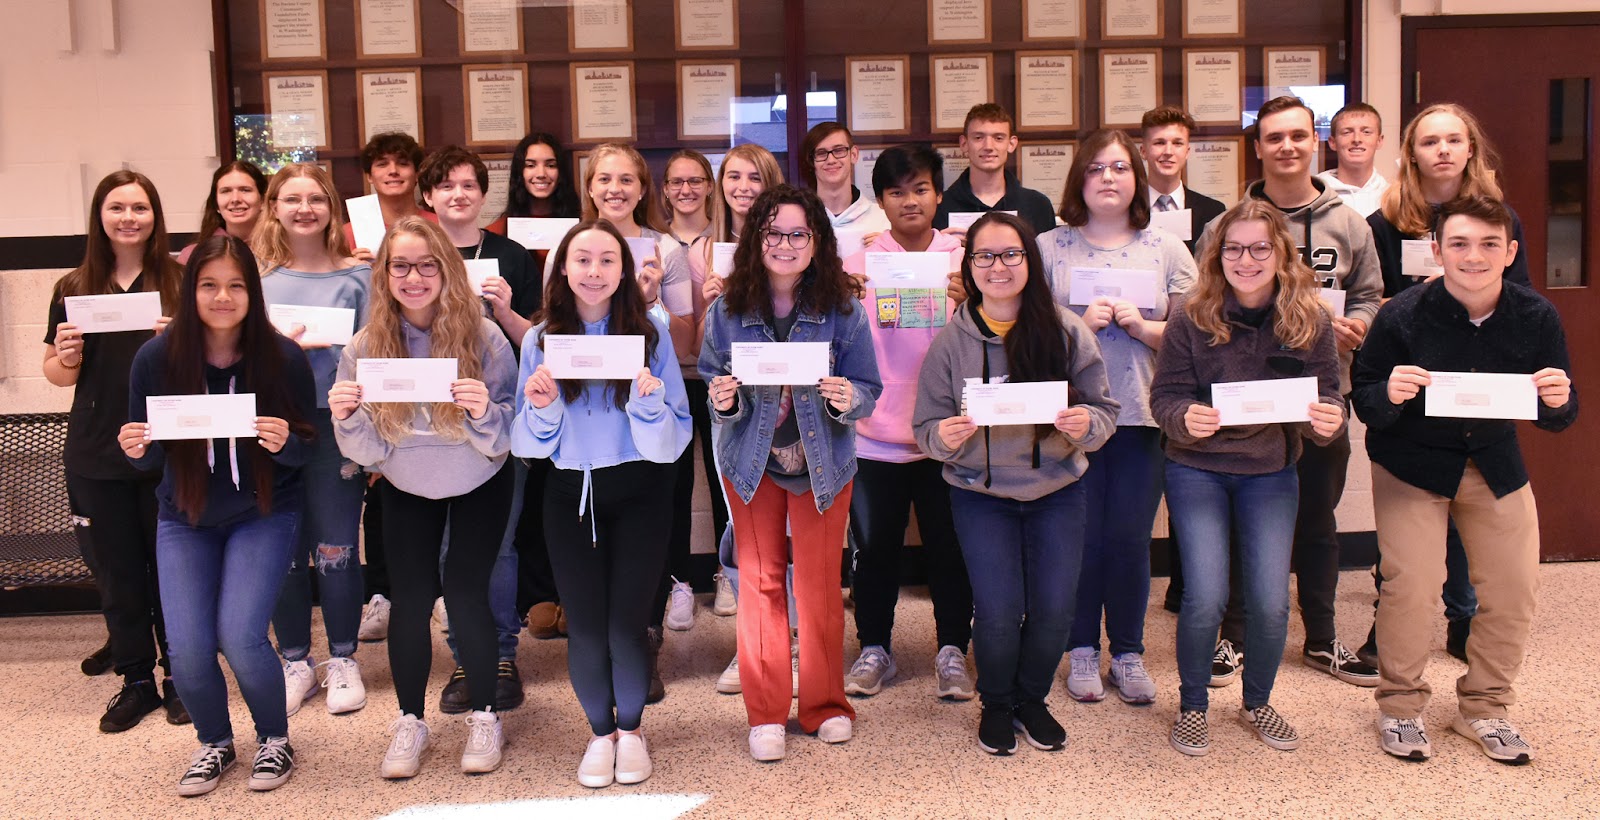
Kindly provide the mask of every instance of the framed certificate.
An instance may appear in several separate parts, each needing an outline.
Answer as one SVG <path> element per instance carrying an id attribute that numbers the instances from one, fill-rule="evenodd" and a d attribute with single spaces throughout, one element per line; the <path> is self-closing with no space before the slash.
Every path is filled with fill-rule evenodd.
<path id="1" fill-rule="evenodd" d="M 528 132 L 529 98 L 526 66 L 521 64 L 496 64 L 492 65 L 467 65 L 462 67 L 464 112 L 468 145 L 517 143 Z"/>
<path id="2" fill-rule="evenodd" d="M 735 50 L 739 48 L 739 13 L 738 0 L 675 0 L 674 18 L 675 40 L 678 50 Z"/>
<path id="3" fill-rule="evenodd" d="M 570 69 L 572 102 L 573 138 L 575 142 L 634 141 L 636 137 L 634 82 L 634 64 L 630 61 L 610 63 L 572 63 Z"/>
<path id="4" fill-rule="evenodd" d="M 1077 127 L 1078 109 L 1077 54 L 1071 51 L 1018 51 L 1016 55 L 1016 99 L 1017 119 L 1016 132 L 1071 130 Z"/>
<path id="5" fill-rule="evenodd" d="M 616 52 L 631 52 L 634 46 L 632 26 L 632 0 L 572 0 L 569 12 L 568 45 L 569 51 Z"/>
<path id="6" fill-rule="evenodd" d="M 1244 137 L 1199 138 L 1191 141 L 1190 157 L 1187 167 L 1187 185 L 1194 190 L 1217 199 L 1229 207 L 1238 202 L 1244 185 Z"/>
<path id="7" fill-rule="evenodd" d="M 592 152 L 588 150 L 575 150 L 571 152 L 572 159 L 576 174 L 575 180 L 580 187 L 583 186 L 583 180 L 587 179 L 588 169 Z"/>
<path id="8" fill-rule="evenodd" d="M 1183 35 L 1184 39 L 1211 37 L 1242 37 L 1246 32 L 1243 12 L 1244 0 L 1183 0 Z"/>
<path id="9" fill-rule="evenodd" d="M 1085 0 L 1022 0 L 1023 14 L 1023 41 L 1028 42 L 1049 41 L 1084 38 L 1084 34 Z"/>
<path id="10" fill-rule="evenodd" d="M 1107 40 L 1124 39 L 1161 39 L 1164 29 L 1164 4 L 1159 0 L 1104 0 L 1102 7 L 1102 38 Z"/>
<path id="11" fill-rule="evenodd" d="M 909 131 L 910 100 L 909 95 L 909 56 L 903 54 L 873 57 L 846 57 L 846 97 L 850 130 L 857 135 L 882 134 L 903 134 Z"/>
<path id="12" fill-rule="evenodd" d="M 312 71 L 263 72 L 264 97 L 272 131 L 270 143 L 274 149 L 312 148 L 318 150 L 331 150 L 327 116 L 329 101 L 327 71 Z"/>
<path id="13" fill-rule="evenodd" d="M 970 161 L 962 147 L 958 145 L 946 145 L 934 147 L 943 159 L 943 167 L 944 187 L 946 191 L 970 166 Z"/>
<path id="14" fill-rule="evenodd" d="M 487 153 L 479 155 L 488 170 L 489 185 L 485 195 L 485 202 L 478 221 L 479 227 L 485 227 L 500 218 L 506 210 L 510 185 L 520 181 L 520 177 L 513 181 L 511 169 L 512 155 L 504 153 Z"/>
<path id="15" fill-rule="evenodd" d="M 1184 107 L 1199 125 L 1231 125 L 1239 128 L 1242 121 L 1242 104 L 1245 51 L 1237 49 L 1187 49 L 1183 50 L 1184 68 Z"/>
<path id="16" fill-rule="evenodd" d="M 417 58 L 421 56 L 421 28 L 417 0 L 358 0 L 354 5 L 357 55 L 360 59 L 383 58 Z"/>
<path id="17" fill-rule="evenodd" d="M 1144 112 L 1161 103 L 1161 53 L 1159 49 L 1109 49 L 1100 51 L 1100 83 L 1099 88 L 1101 107 L 1100 128 L 1138 128 Z"/>
<path id="18" fill-rule="evenodd" d="M 963 129 L 966 115 L 973 106 L 992 101 L 994 97 L 993 70 L 993 54 L 959 54 L 951 55 L 937 54 L 930 56 L 930 72 L 932 120 L 932 130 L 959 132 Z"/>
<path id="19" fill-rule="evenodd" d="M 323 0 L 261 0 L 260 17 L 262 44 L 261 54 L 264 61 L 281 60 L 327 60 L 327 55 Z"/>
<path id="20" fill-rule="evenodd" d="M 523 33 L 517 0 L 458 0 L 457 5 L 459 12 L 459 49 L 462 55 L 488 53 L 514 53 L 523 51 Z"/>
<path id="21" fill-rule="evenodd" d="M 739 63 L 735 61 L 711 61 L 681 60 L 677 62 L 678 92 L 678 135 L 685 140 L 714 140 L 726 144 L 731 140 L 733 129 L 731 105 L 739 90 Z"/>
<path id="22" fill-rule="evenodd" d="M 424 142 L 422 127 L 421 71 L 417 68 L 396 69 L 360 70 L 356 71 L 358 90 L 358 120 L 363 144 L 376 134 L 398 132 L 410 134 L 419 144 Z"/>
<path id="23" fill-rule="evenodd" d="M 1263 49 L 1264 83 L 1267 88 L 1265 98 L 1270 99 L 1279 96 L 1293 94 L 1292 87 L 1315 86 L 1325 85 L 1325 49 L 1320 46 L 1268 46 Z"/>
<path id="24" fill-rule="evenodd" d="M 991 23 L 990 0 L 928 0 L 928 38 L 930 44 L 944 44 L 973 43 L 986 44 L 990 41 Z"/>
<path id="25" fill-rule="evenodd" d="M 1018 175 L 1023 185 L 1045 194 L 1051 201 L 1053 209 L 1059 210 L 1070 168 L 1074 157 L 1076 145 L 1072 142 L 1024 144 L 1018 150 Z"/>

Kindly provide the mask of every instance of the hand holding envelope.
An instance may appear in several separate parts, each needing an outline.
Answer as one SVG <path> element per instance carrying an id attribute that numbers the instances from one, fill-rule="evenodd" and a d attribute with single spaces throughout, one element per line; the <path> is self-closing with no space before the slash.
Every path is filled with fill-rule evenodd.
<path id="1" fill-rule="evenodd" d="M 1545 368 L 1533 374 L 1430 371 L 1413 365 L 1398 365 L 1392 370 L 1388 385 L 1388 397 L 1392 403 L 1399 404 L 1416 396 L 1422 387 L 1428 387 L 1424 409 L 1425 415 L 1433 417 L 1537 420 L 1540 402 L 1551 408 L 1561 408 L 1570 400 L 1570 378 L 1559 368 Z"/>
<path id="2" fill-rule="evenodd" d="M 384 223 L 380 204 L 376 194 L 345 199 L 356 250 L 364 249 L 375 254 L 381 248 L 387 230 Z"/>

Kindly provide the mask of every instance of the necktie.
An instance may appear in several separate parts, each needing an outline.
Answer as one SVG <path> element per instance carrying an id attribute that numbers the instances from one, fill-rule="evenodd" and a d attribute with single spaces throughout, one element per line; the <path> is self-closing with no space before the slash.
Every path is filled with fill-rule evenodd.
<path id="1" fill-rule="evenodd" d="M 1156 210 L 1163 212 L 1176 210 L 1176 206 L 1173 199 L 1170 195 L 1164 194 L 1158 197 L 1156 204 Z"/>

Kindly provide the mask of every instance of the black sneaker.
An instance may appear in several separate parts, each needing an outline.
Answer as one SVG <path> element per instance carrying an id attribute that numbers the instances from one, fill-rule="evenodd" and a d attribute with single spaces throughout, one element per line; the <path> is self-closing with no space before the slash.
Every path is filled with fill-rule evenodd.
<path id="1" fill-rule="evenodd" d="M 463 714 L 471 710 L 471 701 L 464 668 L 457 666 L 440 695 L 439 706 L 440 711 L 445 714 Z"/>
<path id="2" fill-rule="evenodd" d="M 993 704 L 983 704 L 978 732 L 978 745 L 985 752 L 999 756 L 1009 756 L 1015 751 L 1016 740 L 1011 708 L 1005 705 Z"/>
<path id="3" fill-rule="evenodd" d="M 1052 716 L 1043 702 L 1023 702 L 1013 709 L 1013 727 L 1021 731 L 1026 741 L 1037 749 L 1048 751 L 1057 751 L 1063 749 L 1068 741 L 1065 730 Z"/>
<path id="4" fill-rule="evenodd" d="M 255 791 L 270 791 L 280 786 L 289 779 L 294 767 L 293 756 L 294 752 L 286 737 L 269 737 L 262 742 L 257 751 L 248 787 Z"/>
<path id="5" fill-rule="evenodd" d="M 177 790 L 180 796 L 190 797 L 206 794 L 214 790 L 223 776 L 236 762 L 236 754 L 232 744 L 224 746 L 203 745 L 192 757 L 190 767 L 180 780 Z"/>
<path id="6" fill-rule="evenodd" d="M 1472 619 L 1469 617 L 1461 620 L 1448 622 L 1447 629 L 1447 642 L 1446 646 L 1448 654 L 1464 663 L 1468 663 L 1468 657 L 1466 651 L 1467 642 L 1470 635 Z"/>
<path id="7" fill-rule="evenodd" d="M 1378 685 L 1380 678 L 1379 670 L 1363 661 L 1336 640 L 1319 646 L 1307 645 L 1303 651 L 1303 661 L 1306 666 L 1322 671 L 1337 679 L 1352 685 L 1363 687 L 1374 687 Z"/>
<path id="8" fill-rule="evenodd" d="M 522 680 L 514 659 L 502 659 L 498 665 L 495 711 L 502 712 L 514 709 L 523 704 L 525 697 Z"/>
<path id="9" fill-rule="evenodd" d="M 112 669 L 113 665 L 109 643 L 108 642 L 80 662 L 80 669 L 84 675 L 92 677 L 101 675 Z"/>
<path id="10" fill-rule="evenodd" d="M 1235 649 L 1233 643 L 1227 639 L 1220 639 L 1216 646 L 1211 669 L 1211 676 L 1207 686 L 1214 687 L 1225 687 L 1236 681 L 1244 661 L 1244 654 Z"/>
<path id="11" fill-rule="evenodd" d="M 163 699 L 167 723 L 174 725 L 185 725 L 190 724 L 192 720 L 171 678 L 165 678 L 162 685 Z"/>
<path id="12" fill-rule="evenodd" d="M 102 732 L 113 733 L 125 731 L 137 725 L 146 715 L 162 706 L 162 699 L 157 691 L 155 681 L 151 679 L 125 683 L 119 692 L 108 702 L 106 710 L 100 721 L 99 727 Z"/>
<path id="13" fill-rule="evenodd" d="M 646 699 L 646 704 L 653 704 L 662 701 L 666 695 L 664 684 L 659 672 L 659 656 L 663 641 L 663 635 L 660 629 L 656 627 L 647 627 L 647 634 L 650 674 L 649 687 Z"/>

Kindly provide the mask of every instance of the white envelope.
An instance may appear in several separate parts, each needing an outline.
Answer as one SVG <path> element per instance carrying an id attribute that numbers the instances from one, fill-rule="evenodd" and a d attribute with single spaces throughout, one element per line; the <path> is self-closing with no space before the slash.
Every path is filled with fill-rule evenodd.
<path id="1" fill-rule="evenodd" d="M 745 385 L 815 385 L 824 377 L 830 375 L 829 343 L 823 342 L 736 342 L 731 345 L 732 374 Z"/>
<path id="2" fill-rule="evenodd" d="M 68 322 L 75 324 L 82 333 L 95 333 L 152 330 L 162 313 L 159 291 L 143 291 L 131 293 L 64 297 L 64 304 Z"/>
<path id="3" fill-rule="evenodd" d="M 386 232 L 380 205 L 376 194 L 346 199 L 346 205 L 356 248 L 365 248 L 376 254 L 381 248 Z"/>
<path id="4" fill-rule="evenodd" d="M 229 438 L 252 438 L 257 435 L 254 426 L 256 415 L 256 394 L 252 393 L 231 394 L 213 394 L 150 396 L 146 398 L 147 414 L 151 438 L 155 440 L 177 440 Z"/>
<path id="5" fill-rule="evenodd" d="M 556 379 L 634 379 L 645 365 L 645 341 L 643 335 L 570 335 L 557 334 L 544 336 L 544 361 Z"/>
<path id="6" fill-rule="evenodd" d="M 865 270 L 869 287 L 887 289 L 897 288 L 946 289 L 950 272 L 951 256 L 948 252 L 867 252 L 865 256 Z"/>
<path id="7" fill-rule="evenodd" d="M 532 218 L 512 217 L 507 219 L 507 236 L 529 250 L 541 249 L 546 250 L 555 249 L 570 230 L 578 224 L 580 220 L 576 218 Z"/>
<path id="8" fill-rule="evenodd" d="M 1220 411 L 1220 426 L 1234 426 L 1286 422 L 1304 422 L 1310 419 L 1309 406 L 1319 401 L 1318 386 L 1316 377 L 1292 378 L 1220 383 L 1212 384 L 1212 406 Z"/>
<path id="9" fill-rule="evenodd" d="M 464 259 L 467 276 L 475 294 L 483 296 L 483 282 L 487 277 L 500 277 L 499 260 L 494 258 L 486 259 Z"/>
<path id="10" fill-rule="evenodd" d="M 1067 381 L 1044 382 L 1009 382 L 997 384 L 968 384 L 964 390 L 965 413 L 977 426 L 990 426 L 1036 424 L 1053 424 L 1059 411 L 1068 407 L 1069 385 Z"/>
<path id="11" fill-rule="evenodd" d="M 734 267 L 734 259 L 737 243 L 715 242 L 712 248 L 712 273 L 719 277 L 726 278 L 732 274 Z"/>
<path id="12" fill-rule="evenodd" d="M 1193 225 L 1191 208 L 1172 211 L 1152 211 L 1150 223 L 1151 227 L 1160 228 L 1178 236 L 1178 238 L 1186 242 L 1193 239 Z"/>
<path id="13" fill-rule="evenodd" d="M 865 249 L 865 231 L 854 228 L 834 228 L 838 255 L 842 259 L 846 259 Z"/>
<path id="14" fill-rule="evenodd" d="M 967 229 L 979 219 L 989 212 L 951 212 L 947 214 L 949 227 Z M 1019 213 L 1013 209 L 998 212 L 1015 216 Z"/>
<path id="15" fill-rule="evenodd" d="M 1409 277 L 1424 278 L 1443 274 L 1443 267 L 1434 258 L 1431 241 L 1427 240 L 1402 240 L 1401 257 L 1402 274 Z"/>
<path id="16" fill-rule="evenodd" d="M 1319 298 L 1328 306 L 1333 317 L 1343 317 L 1345 313 L 1346 291 L 1332 288 L 1319 288 Z"/>
<path id="17" fill-rule="evenodd" d="M 1431 384 L 1424 389 L 1425 416 L 1436 417 L 1537 420 L 1539 401 L 1532 374 L 1480 373 L 1430 371 Z"/>
<path id="18" fill-rule="evenodd" d="M 291 335 L 296 325 L 304 326 L 305 332 L 300 341 L 316 344 L 348 345 L 354 332 L 355 310 L 348 308 L 324 307 L 278 304 L 270 304 L 268 308 L 269 319 L 284 335 Z"/>
<path id="19" fill-rule="evenodd" d="M 357 360 L 356 380 L 362 387 L 362 401 L 368 403 L 452 402 L 451 384 L 458 376 L 457 360 L 453 358 L 372 358 Z"/>
<path id="20" fill-rule="evenodd" d="M 626 241 L 633 256 L 636 271 L 644 266 L 646 261 L 659 256 L 656 240 L 646 237 L 628 237 Z"/>
<path id="21" fill-rule="evenodd" d="M 1069 294 L 1069 305 L 1089 305 L 1097 298 L 1104 297 L 1119 301 L 1127 301 L 1142 309 L 1154 309 L 1158 308 L 1161 291 L 1161 274 L 1156 271 L 1074 267 L 1071 271 Z"/>

